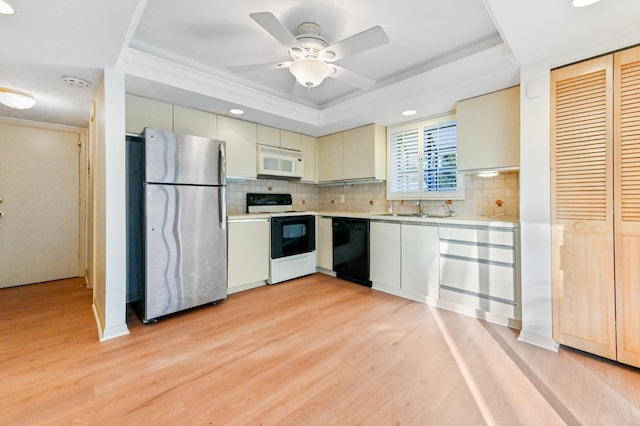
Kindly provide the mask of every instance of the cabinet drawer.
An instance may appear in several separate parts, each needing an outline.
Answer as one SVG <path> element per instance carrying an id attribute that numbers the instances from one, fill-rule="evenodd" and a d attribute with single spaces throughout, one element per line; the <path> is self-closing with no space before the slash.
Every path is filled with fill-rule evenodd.
<path id="1" fill-rule="evenodd" d="M 440 226 L 439 233 L 440 239 L 464 241 L 510 246 L 514 246 L 514 234 L 512 229 L 492 229 L 468 227 L 454 227 Z"/>
<path id="2" fill-rule="evenodd" d="M 439 246 L 440 254 L 445 254 L 470 258 L 475 259 L 480 259 L 505 263 L 512 264 L 514 263 L 514 252 L 512 248 L 506 248 L 491 246 L 481 246 L 473 244 L 464 244 L 446 241 L 440 241 Z"/>
<path id="3" fill-rule="evenodd" d="M 461 305 L 467 306 L 481 311 L 494 313 L 495 314 L 505 316 L 509 318 L 515 318 L 516 314 L 516 306 L 512 304 L 504 303 L 497 301 L 444 289 L 440 289 L 440 299 L 452 302 Z"/>
<path id="4" fill-rule="evenodd" d="M 515 301 L 514 285 L 514 267 L 492 264 L 480 261 L 470 261 L 446 257 L 446 255 L 441 255 L 440 260 L 440 285 L 453 288 L 476 294 L 484 295 L 510 301 Z"/>

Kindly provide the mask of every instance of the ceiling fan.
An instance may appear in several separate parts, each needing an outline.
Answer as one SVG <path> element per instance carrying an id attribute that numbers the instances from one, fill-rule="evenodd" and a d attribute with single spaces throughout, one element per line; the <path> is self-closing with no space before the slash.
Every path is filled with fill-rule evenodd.
<path id="1" fill-rule="evenodd" d="M 232 72 L 246 72 L 267 69 L 288 69 L 295 76 L 298 83 L 308 88 L 315 87 L 322 83 L 327 76 L 347 83 L 363 89 L 373 86 L 377 81 L 363 75 L 338 66 L 334 62 L 349 56 L 383 45 L 389 41 L 387 35 L 379 25 L 330 45 L 321 34 L 321 29 L 318 24 L 311 22 L 304 22 L 298 26 L 297 35 L 292 34 L 271 12 L 250 13 L 251 18 L 283 45 L 287 48 L 292 60 L 273 63 L 228 67 Z"/>

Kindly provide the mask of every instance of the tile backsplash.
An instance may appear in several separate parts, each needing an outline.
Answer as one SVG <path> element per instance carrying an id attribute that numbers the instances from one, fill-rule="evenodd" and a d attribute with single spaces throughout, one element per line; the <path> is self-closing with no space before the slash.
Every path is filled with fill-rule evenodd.
<path id="1" fill-rule="evenodd" d="M 293 200 L 293 210 L 304 210 L 360 212 L 387 212 L 389 202 L 386 199 L 386 182 L 348 185 L 324 186 L 277 180 L 261 180 L 228 183 L 228 210 L 230 214 L 246 212 L 246 193 L 257 192 L 291 193 Z M 458 215 L 476 215 L 503 216 L 511 218 L 519 218 L 519 172 L 504 172 L 494 178 L 480 178 L 473 175 L 465 175 L 465 200 L 454 200 L 450 207 Z M 415 201 L 405 200 L 394 200 L 392 204 L 394 212 L 409 213 L 418 211 Z M 425 212 L 441 214 L 446 211 L 442 201 L 423 201 Z"/>

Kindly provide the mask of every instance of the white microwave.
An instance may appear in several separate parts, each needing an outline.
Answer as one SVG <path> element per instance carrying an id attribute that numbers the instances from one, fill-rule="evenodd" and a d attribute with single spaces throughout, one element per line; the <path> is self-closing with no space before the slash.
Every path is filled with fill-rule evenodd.
<path id="1" fill-rule="evenodd" d="M 258 144 L 257 152 L 258 162 L 258 178 L 292 179 L 300 179 L 303 174 L 303 160 L 301 151 L 280 148 Z"/>

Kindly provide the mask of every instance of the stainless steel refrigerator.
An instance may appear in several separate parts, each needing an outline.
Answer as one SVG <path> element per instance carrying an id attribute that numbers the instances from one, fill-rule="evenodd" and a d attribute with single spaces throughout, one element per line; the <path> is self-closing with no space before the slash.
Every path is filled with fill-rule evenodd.
<path id="1" fill-rule="evenodd" d="M 225 162 L 225 142 L 199 137 L 182 135 L 146 128 L 140 137 L 127 137 L 127 258 L 128 300 L 144 323 L 169 314 L 224 299 L 227 295 L 226 177 Z"/>

